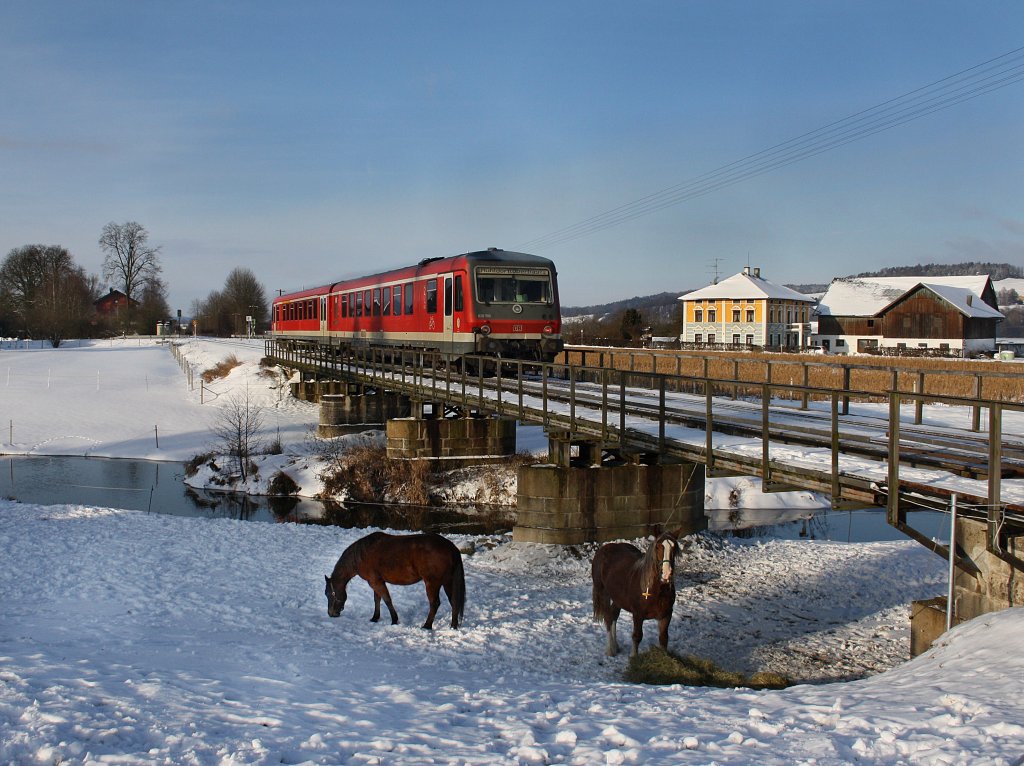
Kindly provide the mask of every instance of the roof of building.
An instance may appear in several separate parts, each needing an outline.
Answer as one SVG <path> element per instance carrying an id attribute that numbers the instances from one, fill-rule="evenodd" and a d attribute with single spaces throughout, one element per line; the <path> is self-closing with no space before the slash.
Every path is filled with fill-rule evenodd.
<path id="1" fill-rule="evenodd" d="M 966 316 L 981 318 L 1002 318 L 1002 314 L 980 299 L 989 281 L 988 275 L 976 276 L 930 277 L 838 278 L 833 280 L 818 306 L 818 313 L 822 315 L 845 316 L 876 316 L 919 286 L 925 287 L 947 302 Z"/>
<path id="2" fill-rule="evenodd" d="M 744 272 L 736 274 L 716 283 L 684 295 L 679 299 L 684 301 L 710 299 L 772 299 L 798 301 L 813 303 L 813 298 L 784 286 L 776 284 L 745 269 Z"/>

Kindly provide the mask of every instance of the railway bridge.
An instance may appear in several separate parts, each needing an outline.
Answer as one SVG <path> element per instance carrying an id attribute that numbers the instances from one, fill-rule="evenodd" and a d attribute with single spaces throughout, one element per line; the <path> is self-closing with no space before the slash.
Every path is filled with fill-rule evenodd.
<path id="1" fill-rule="evenodd" d="M 638 536 L 661 524 L 693 530 L 702 525 L 704 478 L 728 475 L 758 476 L 765 491 L 804 489 L 830 494 L 834 507 L 884 507 L 890 524 L 955 564 L 960 615 L 973 615 L 1024 602 L 1024 404 L 1017 400 L 934 395 L 918 384 L 900 391 L 898 376 L 884 395 L 852 389 L 846 374 L 842 385 L 829 388 L 769 380 L 757 384 L 730 377 L 623 370 L 580 362 L 545 364 L 501 359 L 484 374 L 484 364 L 452 366 L 439 356 L 423 352 L 288 345 L 269 340 L 266 356 L 315 380 L 339 380 L 358 396 L 407 396 L 411 417 L 388 423 L 389 455 L 396 439 L 409 437 L 409 422 L 433 421 L 416 432 L 435 446 L 446 438 L 437 434 L 438 420 L 542 424 L 551 442 L 547 464 L 520 469 L 516 539 L 560 543 Z M 917 531 L 912 520 L 916 510 L 947 510 L 956 514 L 955 534 L 948 545 Z M 451 439 L 465 438 L 466 428 L 454 426 Z M 850 401 L 869 401 L 851 409 Z M 484 446 L 503 441 L 484 438 Z"/>

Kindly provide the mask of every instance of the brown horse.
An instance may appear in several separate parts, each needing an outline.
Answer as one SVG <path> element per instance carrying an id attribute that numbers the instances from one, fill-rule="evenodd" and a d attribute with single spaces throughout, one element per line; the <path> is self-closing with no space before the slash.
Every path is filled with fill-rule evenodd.
<path id="1" fill-rule="evenodd" d="M 346 604 L 348 582 L 357 575 L 366 580 L 374 592 L 374 611 L 371 621 L 376 622 L 380 617 L 380 603 L 383 599 L 390 613 L 392 624 L 398 624 L 399 619 L 386 584 L 410 585 L 423 580 L 430 609 L 423 628 L 432 629 L 435 616 L 441 602 L 439 593 L 442 586 L 452 609 L 451 628 L 457 628 L 462 617 L 465 599 L 464 570 L 460 551 L 452 542 L 435 533 L 428 533 L 396 536 L 381 532 L 375 532 L 354 542 L 343 552 L 330 576 L 325 576 L 329 617 L 338 617 Z"/>
<path id="2" fill-rule="evenodd" d="M 612 657 L 619 652 L 615 625 L 622 609 L 629 611 L 633 617 L 632 648 L 631 656 L 637 655 L 643 632 L 642 627 L 645 619 L 658 620 L 660 646 L 667 648 L 669 627 L 675 599 L 674 566 L 678 546 L 676 533 L 665 532 L 658 537 L 644 554 L 632 544 L 621 542 L 607 543 L 598 550 L 592 562 L 593 597 L 593 614 L 595 621 L 603 621 L 608 634 L 607 655 Z"/>

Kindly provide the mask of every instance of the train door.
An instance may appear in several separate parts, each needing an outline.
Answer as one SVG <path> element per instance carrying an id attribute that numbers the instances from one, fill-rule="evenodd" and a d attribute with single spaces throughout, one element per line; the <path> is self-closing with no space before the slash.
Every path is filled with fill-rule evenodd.
<path id="1" fill-rule="evenodd" d="M 442 346 L 447 353 L 453 353 L 454 331 L 453 304 L 453 278 L 451 274 L 444 277 L 444 302 L 443 333 Z"/>
<path id="2" fill-rule="evenodd" d="M 328 297 L 324 296 L 320 298 L 319 314 L 320 330 L 321 334 L 326 335 L 328 328 Z"/>

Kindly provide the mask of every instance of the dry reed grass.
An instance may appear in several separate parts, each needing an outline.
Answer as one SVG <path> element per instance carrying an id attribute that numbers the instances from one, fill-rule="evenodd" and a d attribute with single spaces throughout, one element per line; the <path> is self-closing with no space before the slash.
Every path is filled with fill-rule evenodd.
<path id="1" fill-rule="evenodd" d="M 217 379 L 226 377 L 232 370 L 241 365 L 241 363 L 233 353 L 212 367 L 202 372 L 201 376 L 204 382 L 209 383 Z"/>
<path id="2" fill-rule="evenodd" d="M 739 396 L 760 393 L 755 387 L 765 383 L 843 391 L 847 379 L 849 389 L 867 398 L 884 398 L 892 390 L 911 393 L 922 393 L 940 397 L 955 397 L 1012 402 L 1024 402 L 1024 366 L 1012 362 L 925 358 L 828 357 L 757 352 L 721 353 L 662 350 L 654 351 L 605 349 L 598 350 L 562 352 L 557 363 L 582 364 L 584 357 L 589 366 L 602 366 L 609 369 L 689 378 L 744 382 L 754 385 L 736 391 Z"/>

